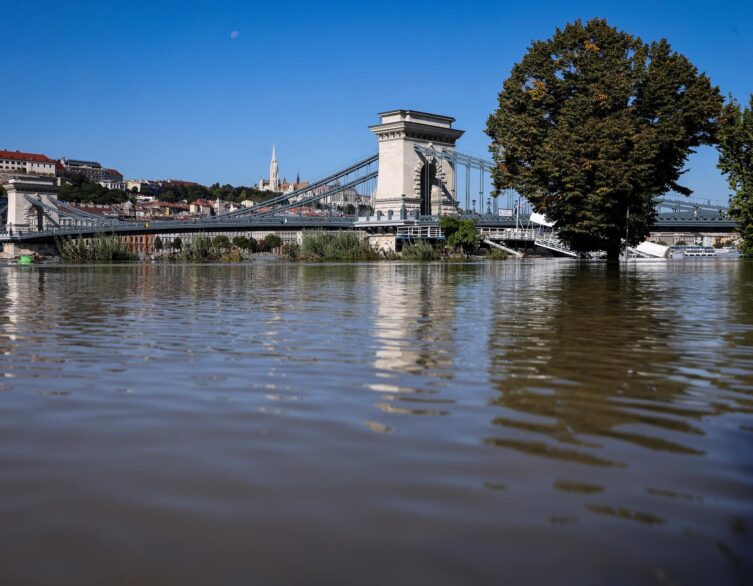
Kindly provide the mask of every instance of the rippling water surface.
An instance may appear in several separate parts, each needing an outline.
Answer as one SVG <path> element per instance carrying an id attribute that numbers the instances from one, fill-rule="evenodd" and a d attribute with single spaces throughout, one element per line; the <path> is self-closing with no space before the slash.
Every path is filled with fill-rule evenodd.
<path id="1" fill-rule="evenodd" d="M 268 262 L 231 266 L 0 267 L 0 584 L 595 584 L 748 584 L 753 572 L 753 264 L 694 262 L 647 264 L 620 274 L 598 264 L 546 261 L 456 265 L 369 264 L 357 265 L 303 265 Z"/>

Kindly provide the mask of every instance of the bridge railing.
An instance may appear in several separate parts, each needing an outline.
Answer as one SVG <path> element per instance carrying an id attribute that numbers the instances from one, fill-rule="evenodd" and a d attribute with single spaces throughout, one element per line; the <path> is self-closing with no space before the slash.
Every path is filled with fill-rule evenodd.
<path id="1" fill-rule="evenodd" d="M 529 228 L 510 228 L 488 227 L 477 227 L 476 230 L 482 237 L 492 240 L 505 240 L 528 241 L 534 241 L 536 237 L 536 230 Z"/>
<path id="2" fill-rule="evenodd" d="M 402 226 L 397 229 L 396 236 L 403 239 L 444 239 L 444 234 L 438 225 L 412 225 L 408 226 Z"/>

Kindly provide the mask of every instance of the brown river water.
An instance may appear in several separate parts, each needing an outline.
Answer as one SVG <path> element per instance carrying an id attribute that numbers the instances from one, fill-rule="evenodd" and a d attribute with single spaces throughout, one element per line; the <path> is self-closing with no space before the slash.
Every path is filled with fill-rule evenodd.
<path id="1" fill-rule="evenodd" d="M 753 263 L 705 261 L 648 263 L 619 272 L 597 263 L 534 261 L 463 264 L 299 264 L 257 261 L 240 265 L 173 265 L 0 267 L 0 585 L 304 584 L 405 585 L 518 584 L 753 584 Z"/>

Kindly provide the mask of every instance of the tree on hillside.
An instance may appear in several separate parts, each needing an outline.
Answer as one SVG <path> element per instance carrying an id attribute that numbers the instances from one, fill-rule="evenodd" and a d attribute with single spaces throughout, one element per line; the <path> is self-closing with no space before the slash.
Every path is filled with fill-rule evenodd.
<path id="1" fill-rule="evenodd" d="M 222 185 L 215 183 L 208 188 L 212 198 L 216 199 L 218 196 L 221 200 L 231 202 L 240 203 L 245 200 L 251 200 L 255 202 L 261 202 L 278 195 L 278 192 L 266 191 L 262 191 L 254 187 L 239 186 L 235 187 L 229 184 Z"/>
<path id="2" fill-rule="evenodd" d="M 88 203 L 102 205 L 116 204 L 123 203 L 129 200 L 129 196 L 125 191 L 106 188 L 99 184 L 91 181 L 85 176 L 81 174 L 74 174 L 60 187 L 59 194 L 60 199 L 67 202 L 76 203 Z"/>
<path id="3" fill-rule="evenodd" d="M 748 108 L 743 108 L 734 100 L 725 105 L 721 116 L 719 138 L 719 149 L 720 153 L 719 168 L 727 176 L 729 185 L 734 192 L 730 207 L 730 214 L 739 223 L 739 231 L 743 241 L 742 252 L 747 256 L 753 255 L 753 95 L 751 95 Z"/>
<path id="4" fill-rule="evenodd" d="M 722 98 L 705 74 L 700 74 L 687 58 L 673 51 L 665 39 L 646 45 L 642 40 L 610 26 L 605 20 L 595 19 L 583 24 L 580 20 L 556 31 L 552 39 L 534 42 L 520 63 L 516 64 L 499 95 L 499 109 L 488 118 L 486 133 L 493 139 L 490 148 L 497 164 L 493 177 L 497 189 L 514 188 L 531 202 L 534 209 L 556 222 L 561 238 L 577 251 L 606 250 L 610 258 L 617 258 L 629 223 L 629 243 L 634 245 L 644 240 L 655 219 L 656 198 L 671 189 L 688 196 L 692 192 L 678 183 L 687 158 L 698 145 L 714 143 Z"/>
<path id="5" fill-rule="evenodd" d="M 191 203 L 198 199 L 208 199 L 211 195 L 210 190 L 204 186 L 196 184 L 187 185 L 178 183 L 167 183 L 159 198 L 162 201 L 174 203 L 174 202 L 185 201 Z"/>

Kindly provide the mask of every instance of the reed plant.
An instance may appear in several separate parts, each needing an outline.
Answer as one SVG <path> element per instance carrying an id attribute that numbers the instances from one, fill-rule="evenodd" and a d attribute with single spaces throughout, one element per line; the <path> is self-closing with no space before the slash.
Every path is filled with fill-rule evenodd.
<path id="1" fill-rule="evenodd" d="M 323 231 L 316 231 L 304 233 L 301 247 L 297 257 L 306 260 L 337 261 L 352 261 L 375 260 L 380 256 L 371 249 L 367 241 L 361 239 L 357 233 L 348 231 L 329 232 Z"/>
<path id="2" fill-rule="evenodd" d="M 428 242 L 419 241 L 411 244 L 404 245 L 401 251 L 401 258 L 407 260 L 425 262 L 433 261 L 438 259 L 438 254 L 435 248 Z"/>
<path id="3" fill-rule="evenodd" d="M 180 259 L 195 262 L 205 262 L 217 260 L 221 257 L 221 251 L 215 247 L 211 238 L 203 235 L 199 235 L 185 243 L 182 248 L 180 255 Z"/>
<path id="4" fill-rule="evenodd" d="M 138 261 L 138 255 L 130 251 L 123 239 L 114 234 L 106 234 L 98 233 L 93 238 L 76 237 L 65 237 L 57 239 L 56 243 L 61 257 L 65 262 L 76 263 Z"/>

